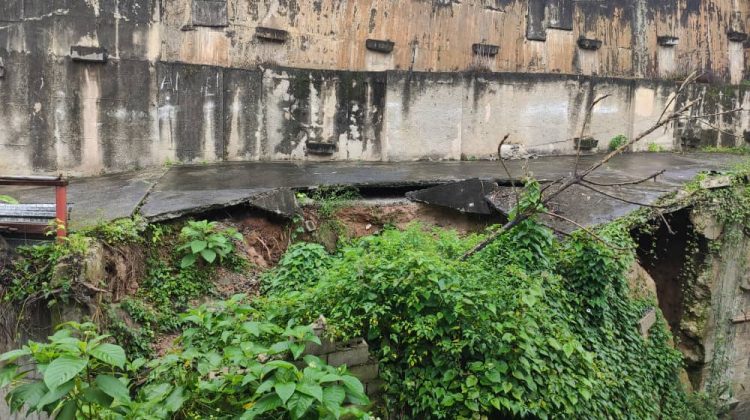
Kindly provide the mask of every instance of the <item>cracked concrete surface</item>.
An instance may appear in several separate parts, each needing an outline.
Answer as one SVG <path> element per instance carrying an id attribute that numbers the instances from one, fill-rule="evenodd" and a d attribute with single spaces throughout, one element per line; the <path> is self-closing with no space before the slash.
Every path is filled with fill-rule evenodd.
<path id="1" fill-rule="evenodd" d="M 421 161 L 417 162 L 250 162 L 176 166 L 160 169 L 72 179 L 68 199 L 73 205 L 71 227 L 79 228 L 132 215 L 137 212 L 152 220 L 165 220 L 232 205 L 245 204 L 288 216 L 295 212 L 294 190 L 326 186 L 346 186 L 379 188 L 412 186 L 416 189 L 475 178 L 503 183 L 511 181 L 497 161 Z M 635 201 L 649 203 L 664 194 L 676 190 L 702 171 L 727 169 L 745 159 L 740 156 L 717 154 L 632 153 L 619 156 L 592 174 L 589 179 L 602 183 L 621 182 L 641 178 L 663 169 L 667 170 L 657 181 L 639 185 L 607 189 L 612 193 Z M 587 224 L 599 223 L 625 214 L 637 206 L 623 203 L 616 204 L 592 191 L 581 191 L 576 189 L 568 199 L 561 200 L 557 207 L 561 214 L 589 219 Z M 542 180 L 553 180 L 572 173 L 575 156 L 555 156 L 530 160 L 527 165 L 522 161 L 505 161 L 513 178 L 519 179 L 527 174 Z M 7 188 L 0 189 L 0 194 L 9 194 L 24 203 L 53 202 L 53 190 L 45 188 Z M 582 156 L 581 168 L 595 161 L 598 156 Z"/>

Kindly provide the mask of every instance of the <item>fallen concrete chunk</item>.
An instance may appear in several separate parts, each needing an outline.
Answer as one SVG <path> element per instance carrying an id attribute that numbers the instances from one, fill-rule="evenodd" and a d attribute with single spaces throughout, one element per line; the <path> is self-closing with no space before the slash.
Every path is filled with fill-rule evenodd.
<path id="1" fill-rule="evenodd" d="M 732 177 L 728 176 L 722 176 L 709 178 L 704 180 L 700 182 L 700 187 L 703 189 L 713 189 L 725 187 L 732 185 Z"/>
<path id="2" fill-rule="evenodd" d="M 264 194 L 262 194 L 250 200 L 249 204 L 254 207 L 282 216 L 290 219 L 300 212 L 300 209 L 293 191 L 289 189 L 276 189 Z"/>
<path id="3" fill-rule="evenodd" d="M 464 213 L 481 214 L 490 215 L 493 211 L 483 197 L 499 187 L 495 182 L 477 179 L 469 179 L 469 180 L 446 184 L 420 190 L 409 192 L 406 195 L 409 200 L 417 202 L 451 208 Z"/>

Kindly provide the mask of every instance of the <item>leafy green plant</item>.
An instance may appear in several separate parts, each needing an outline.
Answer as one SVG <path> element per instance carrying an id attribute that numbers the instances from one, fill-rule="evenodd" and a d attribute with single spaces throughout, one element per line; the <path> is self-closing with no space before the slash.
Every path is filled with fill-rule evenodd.
<path id="1" fill-rule="evenodd" d="M 101 224 L 89 230 L 80 232 L 85 235 L 98 238 L 109 244 L 142 244 L 145 240 L 145 233 L 148 227 L 146 220 L 141 216 L 137 215 L 131 218 L 125 218 Z"/>
<path id="2" fill-rule="evenodd" d="M 0 386 L 12 388 L 6 397 L 12 412 L 19 412 L 26 407 L 27 413 L 42 412 L 52 415 L 57 419 L 96 418 L 140 418 L 157 416 L 162 417 L 177 407 L 174 402 L 178 396 L 166 392 L 159 396 L 150 395 L 150 403 L 133 403 L 128 372 L 136 370 L 142 362 L 129 363 L 122 347 L 107 342 L 108 336 L 98 334 L 95 325 L 90 323 L 79 324 L 71 322 L 61 325 L 47 343 L 38 343 L 31 341 L 20 349 L 4 353 L 0 358 L 4 364 L 0 372 Z M 173 403 L 162 403 L 171 398 Z"/>
<path id="3" fill-rule="evenodd" d="M 332 219 L 337 211 L 353 200 L 359 198 L 359 191 L 353 188 L 339 187 L 321 187 L 314 191 L 314 192 L 311 196 L 312 199 L 318 206 L 319 215 L 324 219 Z"/>
<path id="4" fill-rule="evenodd" d="M 610 140 L 608 147 L 609 151 L 613 151 L 617 149 L 627 142 L 628 140 L 626 136 L 622 135 L 617 135 Z"/>
<path id="5" fill-rule="evenodd" d="M 687 399 L 676 378 L 681 356 L 669 344 L 669 333 L 661 318 L 644 341 L 636 327 L 644 309 L 653 304 L 629 299 L 625 271 L 633 259 L 631 239 L 618 224 L 598 232 L 599 236 L 626 249 L 618 252 L 582 232 L 563 242 L 556 241 L 547 229 L 528 220 L 466 262 L 458 258 L 482 237 L 459 238 L 455 233 L 430 231 L 416 225 L 404 231 L 386 230 L 376 236 L 361 238 L 346 245 L 309 279 L 300 280 L 283 268 L 305 264 L 286 262 L 276 273 L 276 285 L 257 311 L 301 323 L 313 321 L 321 312 L 326 315 L 331 335 L 342 338 L 365 336 L 380 360 L 381 378 L 385 380 L 385 402 L 391 415 L 412 418 L 525 417 L 550 418 L 696 418 L 688 411 Z M 529 181 L 520 209 L 539 206 L 539 186 Z"/>
<path id="6" fill-rule="evenodd" d="M 89 248 L 91 240 L 86 236 L 74 232 L 61 240 L 45 244 L 17 248 L 17 256 L 8 267 L 0 269 L 0 279 L 4 279 L 3 301 L 23 301 L 29 298 L 39 299 L 44 298 L 50 306 L 60 300 L 67 301 L 71 290 L 81 272 L 82 258 Z M 69 267 L 65 270 L 56 270 L 63 263 Z"/>
<path id="7" fill-rule="evenodd" d="M 18 201 L 14 198 L 8 195 L 4 195 L 0 194 L 0 203 L 11 204 L 18 204 Z"/>
<path id="8" fill-rule="evenodd" d="M 648 147 L 648 151 L 654 153 L 664 152 L 664 148 L 660 145 L 656 143 L 649 143 Z"/>
<path id="9" fill-rule="evenodd" d="M 242 234 L 231 228 L 220 230 L 216 222 L 204 221 L 189 221 L 187 225 L 181 231 L 180 236 L 183 243 L 176 249 L 184 254 L 180 264 L 182 268 L 187 268 L 195 264 L 200 259 L 209 264 L 213 263 L 218 259 L 220 261 L 229 255 L 234 251 L 234 245 L 233 240 L 242 241 Z"/>
<path id="10" fill-rule="evenodd" d="M 275 290 L 286 289 L 302 289 L 314 285 L 321 271 L 328 267 L 330 263 L 330 256 L 322 245 L 314 243 L 299 242 L 291 245 L 279 262 L 275 270 L 268 271 L 263 277 L 262 287 L 266 292 Z"/>
<path id="11" fill-rule="evenodd" d="M 362 417 L 366 414 L 356 407 L 369 404 L 362 384 L 343 367 L 333 368 L 315 356 L 302 356 L 307 342 L 321 343 L 310 326 L 296 326 L 290 323 L 284 328 L 274 323 L 253 318 L 257 311 L 246 302 L 245 296 L 239 294 L 228 300 L 190 310 L 183 319 L 191 326 L 180 337 L 181 350 L 149 363 L 152 370 L 148 380 L 160 383 L 177 383 L 184 387 L 191 396 L 182 408 L 182 414 L 192 418 L 204 418 L 216 414 L 217 407 L 223 416 L 237 416 L 244 419 L 263 418 L 338 418 L 345 415 Z"/>

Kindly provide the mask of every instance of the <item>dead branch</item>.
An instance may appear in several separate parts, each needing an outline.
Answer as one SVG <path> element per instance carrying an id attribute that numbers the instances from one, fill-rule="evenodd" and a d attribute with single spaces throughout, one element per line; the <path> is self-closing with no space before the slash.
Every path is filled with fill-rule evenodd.
<path id="1" fill-rule="evenodd" d="M 599 236 L 594 232 L 586 227 L 578 223 L 573 220 L 558 214 L 548 211 L 544 211 L 540 213 L 562 220 L 571 224 L 582 230 L 589 235 L 600 242 L 609 247 L 618 250 L 625 251 L 629 250 L 626 248 L 622 248 L 608 242 Z"/>
<path id="2" fill-rule="evenodd" d="M 604 187 L 620 186 L 629 185 L 634 185 L 643 183 L 650 180 L 655 180 L 657 176 L 661 175 L 667 170 L 661 170 L 645 178 L 639 179 L 641 180 L 623 182 L 613 183 L 600 183 L 589 180 L 585 180 L 586 183 L 593 185 Z"/>
<path id="3" fill-rule="evenodd" d="M 619 201 L 626 203 L 640 206 L 644 207 L 655 208 L 668 208 L 669 206 L 656 205 L 637 202 L 629 200 L 607 193 L 596 188 L 590 185 L 588 185 L 588 181 L 583 180 L 578 184 L 597 193 L 613 199 Z"/>
<path id="4" fill-rule="evenodd" d="M 671 235 L 675 235 L 675 233 L 668 222 L 663 213 L 659 211 L 658 213 L 666 227 L 668 231 Z"/>
<path id="5" fill-rule="evenodd" d="M 693 71 L 681 84 L 677 91 L 672 95 L 670 99 L 664 107 L 660 116 L 657 121 L 661 121 L 665 114 L 670 108 L 672 104 L 683 90 L 689 85 L 693 83 L 700 77 L 704 74 L 696 72 L 698 71 Z"/>
<path id="6" fill-rule="evenodd" d="M 588 108 L 578 137 L 578 143 L 576 146 L 576 159 L 574 169 L 574 174 L 576 174 L 578 169 L 580 157 L 581 148 L 581 144 L 585 131 L 587 125 L 591 118 L 593 109 L 598 103 L 612 95 L 610 94 L 606 94 L 595 99 Z"/>
<path id="7" fill-rule="evenodd" d="M 665 125 L 682 117 L 685 112 L 689 110 L 699 102 L 699 99 L 690 100 L 677 110 L 667 114 L 668 109 L 674 100 L 673 98 L 668 103 L 657 121 L 650 127 L 642 132 L 634 138 L 629 140 L 590 166 L 580 174 L 575 172 L 564 181 L 558 189 L 548 195 L 547 197 L 540 200 L 540 204 L 544 206 L 561 193 L 576 184 L 582 184 L 584 178 L 608 162 L 616 156 L 622 153 L 633 145 Z M 462 256 L 460 260 L 465 260 L 483 249 L 492 242 L 522 222 L 538 212 L 535 207 L 530 207 L 529 209 L 519 213 L 514 219 L 509 221 Z M 687 85 L 695 81 L 696 77 L 691 75 L 680 87 L 676 93 L 675 97 L 681 93 Z"/>
<path id="8" fill-rule="evenodd" d="M 500 142 L 498 146 L 498 158 L 511 184 L 512 189 L 515 199 L 517 205 L 519 201 L 519 196 L 516 188 L 515 181 L 507 167 L 504 162 L 501 152 L 502 147 L 511 134 L 507 133 Z"/>
<path id="9" fill-rule="evenodd" d="M 555 185 L 559 183 L 565 179 L 567 177 L 562 177 L 550 182 L 550 183 L 546 185 L 541 189 L 540 194 L 543 194 L 546 190 Z"/>
<path id="10" fill-rule="evenodd" d="M 744 107 L 734 108 L 735 109 L 719 112 L 706 114 L 702 114 L 694 116 L 685 116 L 678 118 L 682 120 L 687 120 L 700 119 L 715 116 L 719 116 L 734 113 L 748 111 L 743 108 Z"/>

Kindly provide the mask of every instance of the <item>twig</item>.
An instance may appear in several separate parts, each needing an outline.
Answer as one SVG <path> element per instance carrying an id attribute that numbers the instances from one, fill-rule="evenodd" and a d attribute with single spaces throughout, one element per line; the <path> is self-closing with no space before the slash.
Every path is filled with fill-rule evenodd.
<path id="1" fill-rule="evenodd" d="M 744 137 L 742 135 L 738 135 L 736 134 L 723 129 L 707 121 L 703 120 L 698 120 L 696 121 L 700 124 L 704 124 L 720 133 L 725 134 L 731 136 L 735 138 L 740 138 Z"/>
<path id="2" fill-rule="evenodd" d="M 501 153 L 501 149 L 504 144 L 509 137 L 511 133 L 507 133 L 500 142 L 498 146 L 498 158 L 508 178 L 511 183 L 512 190 L 515 197 L 516 205 L 519 201 L 519 196 L 516 188 L 515 181 L 512 176 L 510 172 L 505 164 Z"/>
<path id="3" fill-rule="evenodd" d="M 688 120 L 705 118 L 707 117 L 724 115 L 734 113 L 746 111 L 743 107 L 739 107 L 731 110 L 713 113 L 707 114 L 702 114 L 694 116 L 685 116 L 678 118 L 681 119 L 686 119 Z"/>
<path id="4" fill-rule="evenodd" d="M 598 161 L 593 164 L 582 173 L 573 175 L 567 178 L 558 189 L 550 194 L 540 203 L 544 205 L 571 186 L 579 183 L 588 175 L 631 146 L 665 125 L 670 122 L 676 119 L 696 104 L 699 100 L 693 100 L 688 102 L 677 111 L 671 113 L 665 118 L 661 117 L 658 121 L 635 137 L 614 150 Z M 528 210 L 517 215 L 517 217 L 507 223 L 463 255 L 460 260 L 465 260 L 483 249 L 492 242 L 525 220 L 536 212 L 536 210 Z"/>
<path id="5" fill-rule="evenodd" d="M 618 247 L 608 242 L 599 236 L 591 230 L 578 223 L 573 220 L 555 213 L 547 211 L 544 211 L 540 213 L 553 217 L 554 217 L 574 225 L 588 234 L 597 240 L 610 247 L 617 250 L 626 251 L 629 249 Z"/>
<path id="6" fill-rule="evenodd" d="M 662 212 L 657 212 L 661 218 L 667 228 L 668 232 L 672 235 L 675 235 L 675 233 L 672 229 L 670 225 Z"/>
<path id="7" fill-rule="evenodd" d="M 644 207 L 657 208 L 667 208 L 670 206 L 657 205 L 642 203 L 629 200 L 607 193 L 596 188 L 590 185 L 588 185 L 588 181 L 584 180 L 578 184 L 604 196 L 626 203 L 640 206 Z"/>
<path id="8" fill-rule="evenodd" d="M 596 182 L 586 179 L 585 181 L 586 183 L 598 186 L 605 187 L 617 186 L 632 185 L 640 184 L 644 182 L 648 181 L 652 179 L 655 180 L 657 176 L 661 175 L 667 170 L 661 170 L 645 178 L 639 180 L 615 183 L 600 183 Z"/>
<path id="9" fill-rule="evenodd" d="M 565 179 L 565 177 L 561 177 L 549 183 L 543 187 L 540 191 L 540 195 L 542 194 L 548 189 L 554 185 L 558 184 L 559 183 Z"/>
<path id="10" fill-rule="evenodd" d="M 680 86 L 664 107 L 657 121 L 661 121 L 665 114 L 669 109 L 671 105 L 685 88 L 687 86 L 695 82 L 703 73 L 698 73 L 697 71 L 693 71 L 681 84 Z"/>
<path id="11" fill-rule="evenodd" d="M 579 164 L 581 148 L 581 144 L 585 131 L 586 126 L 591 118 L 593 109 L 598 103 L 612 95 L 610 94 L 606 94 L 595 99 L 588 108 L 578 137 L 578 143 L 576 147 L 577 151 L 576 155 L 576 159 L 574 169 L 574 174 L 577 174 Z"/>

